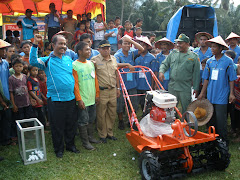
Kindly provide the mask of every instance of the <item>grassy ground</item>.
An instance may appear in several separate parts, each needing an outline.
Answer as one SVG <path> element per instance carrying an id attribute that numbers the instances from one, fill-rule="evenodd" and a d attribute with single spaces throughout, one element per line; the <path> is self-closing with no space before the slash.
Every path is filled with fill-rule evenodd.
<path id="1" fill-rule="evenodd" d="M 115 134 L 118 139 L 117 141 L 111 141 L 109 140 L 107 144 L 96 144 L 97 150 L 93 151 L 86 151 L 81 145 L 79 136 L 76 137 L 76 145 L 81 152 L 80 154 L 75 154 L 68 152 L 64 152 L 64 157 L 61 159 L 56 158 L 52 148 L 51 135 L 46 133 L 47 161 L 25 166 L 21 160 L 19 153 L 18 146 L 14 146 L 0 147 L 0 156 L 4 156 L 5 160 L 0 162 L 0 179 L 54 179 L 99 179 L 103 180 L 122 179 L 127 180 L 142 179 L 139 173 L 138 160 L 139 154 L 134 150 L 125 137 L 125 133 L 128 129 L 121 131 L 115 125 Z M 209 180 L 228 179 L 235 180 L 240 179 L 240 149 L 239 151 L 240 144 L 231 143 L 230 146 L 231 160 L 231 164 L 226 170 L 221 172 L 217 171 L 211 172 L 206 172 L 199 174 L 188 175 L 186 179 L 203 180 Z M 134 156 L 137 160 L 131 160 Z M 116 152 L 116 156 L 112 155 Z"/>

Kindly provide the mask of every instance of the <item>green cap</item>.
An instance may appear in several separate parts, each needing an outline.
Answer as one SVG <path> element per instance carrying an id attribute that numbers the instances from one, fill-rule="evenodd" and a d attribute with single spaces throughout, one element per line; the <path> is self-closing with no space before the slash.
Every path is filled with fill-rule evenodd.
<path id="1" fill-rule="evenodd" d="M 177 37 L 179 38 L 175 40 L 176 42 L 179 41 L 189 43 L 190 41 L 189 37 L 184 34 L 181 34 Z"/>

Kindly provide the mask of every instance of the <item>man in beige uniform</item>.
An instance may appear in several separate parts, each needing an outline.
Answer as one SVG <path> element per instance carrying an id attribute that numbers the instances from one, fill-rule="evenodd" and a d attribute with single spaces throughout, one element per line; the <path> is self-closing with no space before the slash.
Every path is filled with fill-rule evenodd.
<path id="1" fill-rule="evenodd" d="M 98 133 L 102 142 L 105 143 L 107 142 L 107 138 L 113 140 L 117 140 L 117 138 L 113 136 L 113 127 L 116 117 L 117 98 L 120 94 L 119 78 L 117 72 L 117 67 L 118 67 L 116 59 L 114 56 L 110 55 L 110 50 L 111 46 L 107 40 L 104 40 L 100 42 L 99 46 L 99 50 L 100 54 L 96 56 L 94 56 L 91 60 L 94 62 L 96 70 L 96 74 L 98 78 L 100 93 L 99 99 L 99 103 L 97 106 L 97 125 Z"/>

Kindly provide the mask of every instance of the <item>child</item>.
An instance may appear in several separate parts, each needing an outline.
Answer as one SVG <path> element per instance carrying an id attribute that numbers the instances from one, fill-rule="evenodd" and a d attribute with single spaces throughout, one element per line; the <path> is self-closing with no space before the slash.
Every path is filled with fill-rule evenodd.
<path id="1" fill-rule="evenodd" d="M 27 80 L 28 92 L 29 90 L 30 97 L 31 97 L 36 100 L 36 105 L 33 106 L 33 110 L 36 116 L 45 127 L 46 123 L 45 121 L 46 121 L 44 116 L 43 109 L 42 93 L 40 92 L 40 88 L 38 79 L 37 78 L 38 72 L 38 68 L 33 66 L 29 65 L 28 69 L 30 73 L 30 75 Z"/>
<path id="2" fill-rule="evenodd" d="M 31 47 L 32 46 L 30 42 L 28 41 L 23 41 L 21 44 L 20 49 L 21 47 L 22 51 L 24 54 L 22 58 L 22 60 L 28 63 L 29 65 L 29 55 Z"/>
<path id="3" fill-rule="evenodd" d="M 131 22 L 128 20 L 126 20 L 124 24 L 124 28 L 121 28 L 121 31 L 119 31 L 121 37 L 122 37 L 127 34 L 128 35 L 132 38 L 136 35 L 135 34 L 133 30 L 131 30 Z"/>
<path id="4" fill-rule="evenodd" d="M 80 36 L 85 33 L 86 33 L 85 26 L 86 28 L 85 23 L 81 22 L 79 28 L 79 30 L 75 32 L 74 38 L 75 42 L 76 45 L 80 40 Z"/>
<path id="5" fill-rule="evenodd" d="M 33 112 L 29 97 L 27 86 L 27 76 L 24 74 L 22 74 L 23 66 L 23 62 L 20 58 L 16 58 L 12 63 L 13 68 L 15 72 L 12 76 L 9 77 L 9 87 L 11 102 L 13 106 L 13 111 L 15 115 L 15 119 L 18 120 L 25 119 L 33 117 Z M 34 100 L 32 103 L 34 104 Z"/>
<path id="6" fill-rule="evenodd" d="M 91 28 L 91 20 L 87 20 L 86 23 L 86 33 L 90 34 L 91 36 L 91 40 L 93 45 L 93 43 L 94 33 L 92 29 Z M 94 26 L 94 23 L 93 24 Z"/>
<path id="7" fill-rule="evenodd" d="M 42 92 L 43 107 L 44 114 L 46 118 L 48 117 L 47 114 L 47 100 L 46 95 L 47 97 L 47 91 L 46 78 L 47 80 L 45 72 L 43 70 L 39 69 L 38 72 L 38 78 L 40 89 L 41 94 Z"/>
<path id="8" fill-rule="evenodd" d="M 27 62 L 23 61 L 23 68 L 22 73 L 26 75 L 28 78 L 30 74 L 29 73 L 28 66 L 29 64 Z"/>
<path id="9" fill-rule="evenodd" d="M 154 46 L 156 37 L 156 34 L 155 33 L 151 33 L 149 36 L 149 39 L 152 45 L 153 46 Z"/>
<path id="10" fill-rule="evenodd" d="M 113 20 L 109 20 L 108 25 L 109 29 L 107 29 L 105 35 L 104 34 L 105 39 L 107 39 L 111 45 L 111 51 L 115 53 L 118 49 L 117 44 L 117 39 L 118 29 L 116 28 L 114 28 L 114 22 Z"/>
<path id="11" fill-rule="evenodd" d="M 97 16 L 97 22 L 95 22 L 94 27 L 95 31 L 94 35 L 95 33 L 94 48 L 95 49 L 97 49 L 99 45 L 100 41 L 104 40 L 104 32 L 107 26 L 105 22 L 101 22 L 103 21 L 102 16 L 103 15 L 99 14 Z"/>
<path id="12" fill-rule="evenodd" d="M 51 43 L 49 42 L 45 42 L 45 47 L 44 56 L 49 56 L 49 54 L 50 54 L 52 50 L 51 49 Z"/>
<path id="13" fill-rule="evenodd" d="M 6 38 L 7 39 L 3 40 L 9 43 L 12 44 L 13 37 L 12 36 L 12 31 L 11 30 L 7 30 L 6 33 Z"/>
<path id="14" fill-rule="evenodd" d="M 44 45 L 43 47 L 43 41 L 41 40 L 38 45 L 38 55 L 39 57 L 44 55 L 44 50 L 43 49 Z M 34 36 L 36 34 L 39 34 L 39 30 L 38 29 L 34 29 L 33 32 Z M 33 44 L 34 39 L 35 38 L 32 38 L 30 39 Z"/>
<path id="15" fill-rule="evenodd" d="M 93 124 L 96 118 L 96 105 L 99 99 L 99 87 L 95 71 L 94 64 L 90 61 L 87 60 L 90 56 L 91 49 L 87 43 L 82 41 L 76 45 L 76 53 L 78 53 L 79 59 L 73 62 L 73 75 L 75 80 L 75 84 L 74 93 L 76 97 L 76 101 L 78 102 L 78 124 L 83 145 L 86 149 L 91 150 L 96 149 L 90 144 L 99 142 L 93 137 L 94 129 Z"/>
<path id="16" fill-rule="evenodd" d="M 14 37 L 12 43 L 15 47 L 16 52 L 19 52 L 20 50 L 20 41 L 19 37 L 20 35 L 19 31 L 16 30 L 14 31 L 13 32 Z"/>
<path id="17" fill-rule="evenodd" d="M 14 53 L 15 55 L 15 47 L 13 46 L 9 46 L 7 47 L 6 48 L 6 60 L 7 60 L 9 64 L 9 68 L 13 67 L 12 66 L 11 57 Z"/>
<path id="18" fill-rule="evenodd" d="M 135 31 L 136 37 L 135 35 L 134 39 L 141 39 L 143 37 L 142 34 L 142 28 L 140 27 L 136 27 L 136 33 Z"/>

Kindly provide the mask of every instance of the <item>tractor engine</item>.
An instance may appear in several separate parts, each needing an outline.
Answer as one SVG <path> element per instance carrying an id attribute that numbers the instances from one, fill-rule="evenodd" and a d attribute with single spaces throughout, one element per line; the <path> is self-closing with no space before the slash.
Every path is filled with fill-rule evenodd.
<path id="1" fill-rule="evenodd" d="M 147 91 L 146 94 L 144 110 L 144 115 L 150 113 L 150 117 L 155 121 L 165 123 L 169 123 L 169 124 L 175 121 L 176 117 L 175 116 L 175 112 L 174 107 L 176 106 L 177 102 L 177 100 L 175 96 L 171 94 L 166 91 L 162 90 L 156 90 L 154 91 Z"/>

